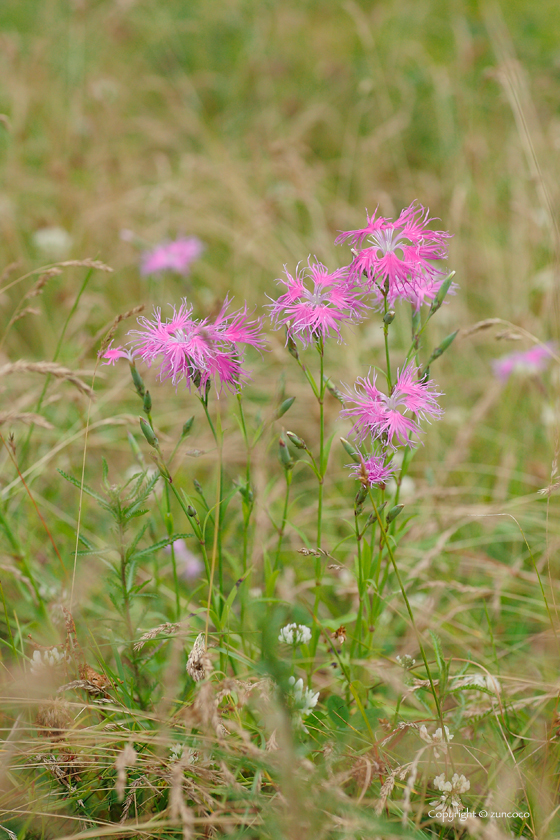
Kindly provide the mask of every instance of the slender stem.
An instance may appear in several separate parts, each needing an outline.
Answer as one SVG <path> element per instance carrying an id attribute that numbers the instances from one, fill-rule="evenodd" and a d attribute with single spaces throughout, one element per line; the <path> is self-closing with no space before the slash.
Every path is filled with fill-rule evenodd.
<path id="1" fill-rule="evenodd" d="M 180 606 L 179 583 L 177 569 L 176 555 L 174 543 L 170 544 L 175 593 L 176 599 L 176 621 L 179 621 L 180 617 Z M 165 519 L 168 538 L 171 537 L 173 533 L 173 520 L 171 510 L 169 487 L 168 482 L 165 482 L 165 490 L 166 510 Z"/>
<path id="2" fill-rule="evenodd" d="M 387 367 L 386 376 L 388 389 L 390 394 L 392 388 L 391 369 L 390 362 L 389 343 L 388 339 L 389 325 L 384 320 L 383 325 L 384 339 L 386 362 Z M 385 292 L 384 299 L 384 314 L 386 315 L 388 312 L 387 294 Z"/>
<path id="3" fill-rule="evenodd" d="M 445 738 L 445 732 L 442 711 L 424 649 L 419 632 L 416 625 L 410 604 L 390 543 L 388 535 L 372 494 L 370 489 L 370 498 L 377 521 L 391 562 L 401 590 L 413 629 L 415 633 L 428 678 L 436 707 L 438 717 L 441 723 L 442 730 Z"/>
<path id="4" fill-rule="evenodd" d="M 319 403 L 320 417 L 320 428 L 319 481 L 318 516 L 317 529 L 317 548 L 321 549 L 322 526 L 323 504 L 324 478 L 326 465 L 324 463 L 324 396 L 325 392 L 324 373 L 324 348 L 322 339 L 318 344 L 318 348 L 320 356 L 320 386 L 318 399 Z"/>
<path id="5" fill-rule="evenodd" d="M 362 557 L 362 548 L 361 544 L 362 536 L 360 532 L 358 518 L 358 512 L 355 508 L 354 514 L 355 524 L 355 529 L 357 548 L 358 572 L 358 593 L 359 599 L 358 612 L 356 622 L 355 636 L 352 642 L 350 653 L 350 660 L 353 656 L 356 643 L 358 643 L 358 650 L 361 643 L 361 630 L 363 606 L 363 580 Z"/>
<path id="6" fill-rule="evenodd" d="M 292 480 L 292 470 L 285 470 L 286 484 L 286 488 L 282 518 L 281 526 L 278 532 L 278 540 L 274 565 L 274 571 L 278 568 L 281 549 L 283 539 L 287 520 L 289 500 L 290 488 Z"/>

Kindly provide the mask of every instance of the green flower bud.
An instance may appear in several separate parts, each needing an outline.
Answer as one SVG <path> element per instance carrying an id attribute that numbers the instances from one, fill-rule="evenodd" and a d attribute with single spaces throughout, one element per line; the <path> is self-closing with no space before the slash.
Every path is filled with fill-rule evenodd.
<path id="1" fill-rule="evenodd" d="M 194 421 L 194 416 L 191 416 L 185 423 L 183 426 L 181 436 L 183 438 L 190 434 Z"/>
<path id="2" fill-rule="evenodd" d="M 394 319 L 396 314 L 394 310 L 390 310 L 384 315 L 383 320 L 384 324 L 389 325 L 393 322 Z"/>
<path id="3" fill-rule="evenodd" d="M 294 446 L 299 449 L 306 450 L 307 448 L 306 444 L 305 444 L 304 440 L 299 437 L 294 433 L 290 431 L 287 431 L 286 434 L 287 437 Z"/>
<path id="4" fill-rule="evenodd" d="M 457 329 L 443 340 L 439 346 L 435 348 L 430 357 L 427 364 L 429 366 L 432 362 L 440 357 L 448 348 L 452 343 L 457 335 L 460 329 Z"/>
<path id="5" fill-rule="evenodd" d="M 438 291 L 432 303 L 429 315 L 433 315 L 442 305 L 451 285 L 456 272 L 453 270 L 443 282 Z"/>
<path id="6" fill-rule="evenodd" d="M 141 429 L 143 433 L 145 438 L 150 446 L 159 451 L 159 443 L 157 438 L 152 428 L 149 424 L 144 418 L 139 418 L 140 422 Z"/>
<path id="7" fill-rule="evenodd" d="M 396 518 L 401 512 L 404 508 L 404 504 L 398 504 L 390 509 L 387 514 L 386 523 L 389 524 L 396 519 Z"/>
<path id="8" fill-rule="evenodd" d="M 151 411 L 152 407 L 152 399 L 149 391 L 146 389 L 143 399 L 143 408 L 148 415 Z"/>
<path id="9" fill-rule="evenodd" d="M 286 441 L 282 435 L 279 439 L 279 459 L 281 463 L 286 471 L 293 469 L 294 463 L 289 451 Z"/>
<path id="10" fill-rule="evenodd" d="M 295 401 L 296 397 L 289 397 L 284 400 L 279 407 L 277 413 L 276 418 L 278 419 L 284 415 L 291 407 Z"/>
<path id="11" fill-rule="evenodd" d="M 133 361 L 130 365 L 130 369 L 132 378 L 137 394 L 143 399 L 146 391 L 144 383 L 141 376 L 138 371 Z"/>
<path id="12" fill-rule="evenodd" d="M 344 404 L 344 396 L 334 385 L 330 379 L 326 378 L 324 381 L 327 388 L 330 394 L 342 404 Z"/>
<path id="13" fill-rule="evenodd" d="M 349 441 L 343 438 L 340 438 L 340 442 L 347 453 L 353 460 L 356 463 L 361 463 L 362 459 L 360 455 L 357 451 L 352 445 Z"/>

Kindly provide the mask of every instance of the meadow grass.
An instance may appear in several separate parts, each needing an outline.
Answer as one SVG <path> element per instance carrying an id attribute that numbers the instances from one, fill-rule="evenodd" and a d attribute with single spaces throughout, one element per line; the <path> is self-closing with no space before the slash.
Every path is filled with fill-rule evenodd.
<path id="1" fill-rule="evenodd" d="M 0 287 L 4 326 L 0 345 L 2 468 L 0 519 L 2 714 L 0 833 L 16 838 L 187 837 L 353 838 L 558 837 L 558 522 L 557 487 L 559 385 L 557 347 L 544 374 L 495 379 L 493 358 L 558 338 L 559 28 L 556 2 L 424 2 L 201 2 L 10 0 L 0 5 Z M 215 316 L 227 292 L 262 316 L 280 290 L 273 280 L 312 254 L 333 269 L 348 262 L 347 248 L 333 245 L 337 232 L 364 225 L 364 208 L 391 217 L 417 199 L 453 234 L 448 262 L 460 287 L 429 323 L 419 362 L 456 328 L 461 332 L 431 368 L 446 414 L 428 427 L 399 492 L 404 511 L 385 526 L 394 491 L 358 549 L 354 526 L 365 527 L 372 505 L 355 517 L 357 483 L 344 467 L 352 459 L 338 441 L 351 431 L 335 395 L 324 391 L 324 442 L 334 436 L 325 478 L 321 537 L 317 539 L 318 487 L 306 453 L 284 435 L 292 431 L 318 459 L 321 409 L 280 331 L 267 326 L 268 352 L 246 354 L 252 378 L 243 391 L 243 415 L 235 394 L 208 395 L 213 434 L 196 393 L 157 380 L 157 369 L 137 365 L 153 406 L 135 389 L 126 360 L 99 365 L 109 332 L 120 345 L 140 315 L 187 297 L 198 317 Z M 382 321 L 374 315 L 325 346 L 324 369 L 337 389 L 385 363 Z M 179 234 L 199 236 L 206 250 L 187 277 L 142 278 L 140 252 Z M 437 776 L 457 773 L 471 782 L 459 799 L 471 814 L 444 821 L 433 814 Z M 399 305 L 388 335 L 393 366 L 402 365 L 410 340 L 410 312 Z M 279 629 L 290 623 L 308 626 L 313 636 L 303 647 L 278 642 Z M 69 240 L 43 244 L 37 230 L 64 228 Z M 299 346 L 300 357 L 317 378 L 319 354 Z M 157 449 L 143 435 L 138 416 L 153 424 Z M 302 715 L 306 686 L 318 703 Z"/>

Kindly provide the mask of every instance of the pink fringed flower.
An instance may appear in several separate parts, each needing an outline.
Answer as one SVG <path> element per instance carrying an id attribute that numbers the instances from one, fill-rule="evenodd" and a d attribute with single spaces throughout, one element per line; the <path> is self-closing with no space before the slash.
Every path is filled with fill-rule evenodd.
<path id="1" fill-rule="evenodd" d="M 494 360 L 492 364 L 494 372 L 497 378 L 504 382 L 513 374 L 524 375 L 534 375 L 546 369 L 551 359 L 551 353 L 554 349 L 554 344 L 550 342 L 543 345 L 536 345 L 528 350 L 514 353 L 503 356 L 498 359 Z"/>
<path id="2" fill-rule="evenodd" d="M 335 243 L 349 242 L 357 253 L 351 267 L 356 277 L 366 276 L 370 287 L 380 304 L 383 300 L 385 288 L 387 284 L 387 300 L 390 307 L 399 299 L 409 300 L 418 309 L 423 302 L 431 302 L 447 273 L 440 267 L 441 261 L 447 258 L 446 240 L 451 236 L 447 232 L 430 230 L 427 226 L 430 221 L 429 212 L 415 202 L 402 211 L 396 222 L 386 218 L 367 215 L 367 224 L 365 228 L 341 233 Z"/>
<path id="3" fill-rule="evenodd" d="M 357 479 L 371 487 L 386 484 L 393 474 L 394 468 L 392 464 L 385 465 L 382 457 L 372 455 L 361 461 L 362 463 L 347 465 L 351 467 L 351 474 Z"/>
<path id="4" fill-rule="evenodd" d="M 247 377 L 247 373 L 242 366 L 244 344 L 259 348 L 264 345 L 261 329 L 260 319 L 250 322 L 246 307 L 228 314 L 227 310 L 231 302 L 227 297 L 214 323 L 206 319 L 192 319 L 192 308 L 184 299 L 179 309 L 173 308 L 172 317 L 163 322 L 160 309 L 156 309 L 152 320 L 142 317 L 137 320 L 144 329 L 134 330 L 128 334 L 137 336 L 135 353 L 149 365 L 160 360 L 160 379 L 169 379 L 177 386 L 183 379 L 189 387 L 192 383 L 204 393 L 208 382 L 212 381 L 237 391 Z"/>
<path id="5" fill-rule="evenodd" d="M 179 238 L 174 241 L 162 243 L 142 256 L 141 275 L 159 274 L 165 271 L 172 271 L 185 277 L 189 274 L 192 262 L 199 258 L 204 249 L 203 243 L 197 237 Z"/>
<path id="6" fill-rule="evenodd" d="M 308 262 L 308 267 L 302 271 L 297 266 L 295 276 L 290 275 L 285 267 L 286 279 L 280 279 L 276 281 L 284 285 L 287 291 L 271 304 L 271 319 L 276 328 L 286 326 L 291 337 L 298 337 L 305 347 L 319 339 L 324 339 L 334 333 L 341 342 L 340 327 L 341 323 L 358 323 L 363 317 L 365 312 L 369 307 L 363 302 L 364 290 L 358 287 L 354 281 L 350 279 L 348 266 L 330 273 L 323 264 Z"/>
<path id="7" fill-rule="evenodd" d="M 352 432 L 361 442 L 370 434 L 374 439 L 383 437 L 391 448 L 396 448 L 395 440 L 402 445 L 415 445 L 413 438 L 421 433 L 420 420 L 427 420 L 440 417 L 443 412 L 436 399 L 442 394 L 436 390 L 432 380 L 422 383 L 417 379 L 418 369 L 410 363 L 402 371 L 398 371 L 397 380 L 389 397 L 376 387 L 376 373 L 368 377 L 358 378 L 353 391 L 349 391 L 345 398 L 345 404 L 354 403 L 351 407 L 344 408 L 340 415 L 354 420 Z"/>
<path id="8" fill-rule="evenodd" d="M 129 362 L 133 362 L 134 353 L 127 349 L 120 346 L 113 348 L 112 346 L 113 342 L 111 341 L 104 354 L 100 357 L 107 360 L 101 364 L 115 364 L 116 361 L 121 358 L 126 358 Z"/>

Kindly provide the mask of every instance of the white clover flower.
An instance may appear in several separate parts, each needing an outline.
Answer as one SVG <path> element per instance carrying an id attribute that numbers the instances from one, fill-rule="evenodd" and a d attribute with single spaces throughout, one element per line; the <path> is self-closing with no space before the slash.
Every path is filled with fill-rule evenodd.
<path id="1" fill-rule="evenodd" d="M 30 666 L 30 673 L 35 675 L 48 668 L 55 668 L 67 662 L 68 658 L 64 650 L 60 651 L 56 647 L 42 651 L 34 650 Z"/>
<path id="2" fill-rule="evenodd" d="M 406 654 L 402 656 L 398 655 L 396 657 L 396 662 L 405 670 L 410 670 L 416 664 L 416 660 L 410 656 L 410 655 Z"/>
<path id="3" fill-rule="evenodd" d="M 460 795 L 467 792 L 470 788 L 470 782 L 464 775 L 455 773 L 452 777 L 451 781 L 448 781 L 443 773 L 434 778 L 433 783 L 434 787 L 442 793 L 441 798 L 430 803 L 438 813 L 439 816 L 451 816 L 462 812 L 465 807 L 461 800 Z"/>
<path id="4" fill-rule="evenodd" d="M 313 709 L 317 704 L 319 696 L 319 692 L 314 693 L 312 690 L 304 686 L 302 677 L 297 680 L 292 675 L 289 679 L 289 683 L 292 687 L 291 698 L 291 704 L 294 714 L 294 719 L 297 724 L 301 725 L 304 731 L 308 731 L 303 724 L 303 718 L 310 714 Z"/>
<path id="5" fill-rule="evenodd" d="M 418 729 L 418 734 L 425 743 L 434 746 L 434 756 L 438 758 L 440 750 L 443 754 L 447 753 L 448 744 L 454 737 L 446 725 L 444 726 L 445 734 L 445 739 L 441 727 L 435 730 L 432 736 L 429 734 L 425 725 L 423 725 Z"/>
<path id="6" fill-rule="evenodd" d="M 311 630 L 308 626 L 293 623 L 285 626 L 281 629 L 278 638 L 279 641 L 294 645 L 301 644 L 307 644 L 311 639 L 312 635 Z"/>
<path id="7" fill-rule="evenodd" d="M 170 756 L 173 761 L 177 761 L 181 758 L 184 749 L 184 745 L 176 741 L 170 748 Z"/>

